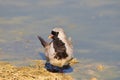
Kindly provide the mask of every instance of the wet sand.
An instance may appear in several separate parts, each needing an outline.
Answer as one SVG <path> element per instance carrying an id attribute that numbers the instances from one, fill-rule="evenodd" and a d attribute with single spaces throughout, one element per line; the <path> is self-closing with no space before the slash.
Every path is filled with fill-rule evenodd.
<path id="1" fill-rule="evenodd" d="M 47 71 L 44 67 L 44 62 L 40 60 L 33 61 L 34 63 L 35 64 L 31 64 L 28 66 L 15 66 L 9 63 L 5 62 L 0 62 L 0 80 L 73 80 L 73 79 L 70 75 L 66 74 L 58 73 L 54 73 Z"/>

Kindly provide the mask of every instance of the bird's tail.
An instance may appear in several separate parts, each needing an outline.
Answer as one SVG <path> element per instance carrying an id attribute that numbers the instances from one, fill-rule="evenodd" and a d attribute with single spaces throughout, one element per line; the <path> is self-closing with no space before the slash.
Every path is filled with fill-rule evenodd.
<path id="1" fill-rule="evenodd" d="M 45 47 L 49 44 L 42 38 L 43 37 L 38 36 L 37 36 L 44 48 Z"/>

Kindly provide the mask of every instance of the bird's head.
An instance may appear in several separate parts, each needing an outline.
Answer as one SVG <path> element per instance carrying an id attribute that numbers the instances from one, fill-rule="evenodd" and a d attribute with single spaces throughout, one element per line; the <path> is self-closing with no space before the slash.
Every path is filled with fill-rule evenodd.
<path id="1" fill-rule="evenodd" d="M 61 28 L 55 28 L 51 31 L 51 35 L 47 38 L 52 38 L 53 39 L 58 38 L 62 40 L 62 39 L 66 38 L 66 36 L 64 30 Z"/>

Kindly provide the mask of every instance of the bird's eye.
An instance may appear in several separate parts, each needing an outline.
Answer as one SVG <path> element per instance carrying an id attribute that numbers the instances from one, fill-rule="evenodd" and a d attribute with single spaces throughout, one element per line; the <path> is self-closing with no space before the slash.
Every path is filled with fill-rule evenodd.
<path id="1" fill-rule="evenodd" d="M 51 34 L 54 35 L 55 33 L 56 32 L 52 31 Z"/>
<path id="2" fill-rule="evenodd" d="M 52 31 L 51 34 L 54 35 L 57 33 L 54 31 Z"/>
<path id="3" fill-rule="evenodd" d="M 56 35 L 57 37 L 58 33 L 59 32 L 52 31 L 51 33 L 52 35 Z"/>

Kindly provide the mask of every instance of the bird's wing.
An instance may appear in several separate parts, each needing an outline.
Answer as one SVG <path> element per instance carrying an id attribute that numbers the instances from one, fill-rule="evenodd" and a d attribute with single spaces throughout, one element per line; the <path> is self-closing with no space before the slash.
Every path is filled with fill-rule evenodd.
<path id="1" fill-rule="evenodd" d="M 64 43 L 60 40 L 57 38 L 57 39 L 53 41 L 53 47 L 55 51 L 55 53 L 56 53 L 54 58 L 59 59 L 64 59 L 69 56 L 68 55 L 66 52 L 66 48 L 65 43 Z"/>
<path id="2" fill-rule="evenodd" d="M 64 52 L 65 50 L 65 46 L 64 42 L 63 44 L 61 40 L 57 40 L 52 43 L 54 43 L 54 47 L 56 52 Z"/>
<path id="3" fill-rule="evenodd" d="M 44 47 L 46 47 L 48 44 L 42 37 L 38 36 L 38 38 L 43 46 Z"/>

